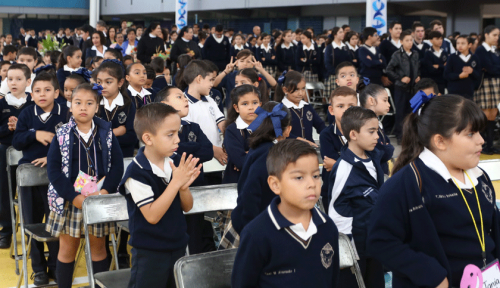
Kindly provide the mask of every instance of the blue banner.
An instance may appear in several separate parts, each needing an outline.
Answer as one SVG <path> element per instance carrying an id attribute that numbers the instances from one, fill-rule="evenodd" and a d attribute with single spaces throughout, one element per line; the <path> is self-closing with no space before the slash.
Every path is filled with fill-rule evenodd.
<path id="1" fill-rule="evenodd" d="M 366 5 L 366 27 L 372 27 L 376 29 L 379 35 L 387 32 L 387 0 L 367 0 Z"/>
<path id="2" fill-rule="evenodd" d="M 187 26 L 188 16 L 188 10 L 187 6 L 188 0 L 175 0 L 176 2 L 176 6 L 175 23 L 180 31 L 184 26 Z"/>

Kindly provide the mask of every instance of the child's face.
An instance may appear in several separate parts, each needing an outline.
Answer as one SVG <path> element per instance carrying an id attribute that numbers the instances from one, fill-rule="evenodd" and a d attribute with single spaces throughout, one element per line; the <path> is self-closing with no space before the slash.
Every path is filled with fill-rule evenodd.
<path id="1" fill-rule="evenodd" d="M 12 53 L 8 53 L 7 57 L 4 57 L 4 60 L 8 61 L 12 61 L 16 60 L 17 54 L 17 52 L 10 52 Z"/>
<path id="2" fill-rule="evenodd" d="M 146 79 L 146 81 L 143 87 L 143 88 L 147 89 L 150 89 L 152 87 L 154 80 L 152 79 Z"/>
<path id="3" fill-rule="evenodd" d="M 80 67 L 82 62 L 82 53 L 80 50 L 76 50 L 78 51 L 74 52 L 73 56 L 67 57 L 67 64 L 70 68 L 74 68 L 75 69 Z"/>
<path id="4" fill-rule="evenodd" d="M 0 76 L 2 80 L 6 79 L 7 75 L 7 72 L 9 68 L 12 65 L 6 64 L 4 65 L 0 68 Z"/>
<path id="5" fill-rule="evenodd" d="M 267 36 L 263 38 L 263 44 L 267 46 L 270 42 L 271 38 L 270 36 Z"/>
<path id="6" fill-rule="evenodd" d="M 203 78 L 201 76 L 197 76 L 200 78 L 199 83 L 199 91 L 200 95 L 204 95 L 205 96 L 210 94 L 210 91 L 213 86 L 214 80 L 215 79 L 212 74 L 210 74 Z"/>
<path id="7" fill-rule="evenodd" d="M 252 60 L 252 56 L 248 56 L 237 60 L 236 63 L 236 65 L 239 71 L 240 70 L 247 68 L 253 68 L 254 66 Z"/>
<path id="8" fill-rule="evenodd" d="M 142 36 L 143 30 L 142 28 L 138 28 L 137 31 L 137 36 L 140 36 L 138 37 Z"/>
<path id="9" fill-rule="evenodd" d="M 358 42 L 359 40 L 357 36 L 352 36 L 349 43 L 352 47 L 356 47 L 358 44 Z"/>
<path id="10" fill-rule="evenodd" d="M 287 44 L 291 42 L 293 38 L 292 32 L 291 34 L 290 32 L 288 33 L 287 34 L 283 36 L 283 39 L 284 43 L 288 43 Z"/>
<path id="11" fill-rule="evenodd" d="M 248 93 L 240 97 L 237 104 L 233 104 L 233 107 L 237 113 L 238 113 L 245 123 L 250 123 L 256 119 L 257 115 L 254 111 L 258 108 L 257 107 L 261 106 L 261 102 L 258 97 L 259 96 L 254 93 Z"/>
<path id="12" fill-rule="evenodd" d="M 295 40 L 299 42 L 301 41 L 301 35 L 303 34 L 299 33 L 294 33 L 295 35 Z"/>
<path id="13" fill-rule="evenodd" d="M 12 44 L 12 35 L 7 35 L 5 39 L 5 42 L 8 44 Z"/>
<path id="14" fill-rule="evenodd" d="M 182 118 L 187 116 L 189 112 L 189 105 L 188 100 L 180 89 L 176 88 L 170 88 L 170 93 L 163 102 L 164 103 L 171 106 L 178 111 L 179 116 Z"/>
<path id="15" fill-rule="evenodd" d="M 283 87 L 283 89 L 286 95 L 287 99 L 296 105 L 298 105 L 303 98 L 304 98 L 306 91 L 305 87 L 306 83 L 304 79 L 302 79 L 301 82 L 298 83 L 296 89 L 292 92 L 288 91 L 287 87 Z"/>
<path id="16" fill-rule="evenodd" d="M 59 89 L 55 90 L 54 87 L 50 81 L 37 81 L 33 86 L 32 93 L 32 97 L 35 103 L 46 112 L 50 112 L 54 105 L 54 101 L 59 94 Z"/>
<path id="17" fill-rule="evenodd" d="M 132 66 L 128 75 L 126 75 L 126 79 L 132 86 L 143 87 L 146 83 L 147 78 L 147 74 L 146 69 L 142 64 L 139 63 Z"/>
<path id="18" fill-rule="evenodd" d="M 434 47 L 441 47 L 443 42 L 443 38 L 435 38 L 437 37 L 430 39 L 430 41 Z"/>
<path id="19" fill-rule="evenodd" d="M 73 101 L 71 101 L 71 106 L 70 110 L 75 119 L 77 123 L 89 123 L 97 112 L 99 107 L 99 102 L 98 104 L 93 93 L 89 91 L 79 90 L 73 98 Z"/>
<path id="20" fill-rule="evenodd" d="M 465 55 L 469 54 L 469 49 L 470 49 L 472 45 L 468 43 L 467 39 L 465 38 L 458 38 L 456 41 L 456 45 L 457 49 L 460 53 L 467 54 Z"/>
<path id="21" fill-rule="evenodd" d="M 386 115 L 389 111 L 391 106 L 389 101 L 388 92 L 384 90 L 384 91 L 379 93 L 374 100 L 375 104 L 374 109 L 373 109 L 377 116 L 382 116 Z"/>
<path id="22" fill-rule="evenodd" d="M 235 36 L 234 43 L 239 46 L 243 43 L 243 40 L 240 36 L 237 36 L 236 38 Z"/>
<path id="23" fill-rule="evenodd" d="M 289 163 L 281 175 L 281 179 L 275 176 L 269 176 L 268 183 L 272 191 L 281 197 L 281 202 L 278 207 L 280 207 L 296 210 L 307 211 L 313 208 L 317 202 L 321 193 L 321 187 L 322 183 L 320 173 L 318 159 L 316 155 L 306 155 L 299 157 L 295 163 Z"/>
<path id="24" fill-rule="evenodd" d="M 237 87 L 245 84 L 254 85 L 256 87 L 258 87 L 258 82 L 254 83 L 252 83 L 250 79 L 242 75 L 237 75 L 235 78 L 235 87 Z"/>
<path id="25" fill-rule="evenodd" d="M 97 69 L 101 64 L 103 61 L 103 59 L 102 59 L 98 61 L 93 63 L 92 64 L 93 69 Z"/>
<path id="26" fill-rule="evenodd" d="M 124 66 L 127 67 L 134 62 L 132 61 L 134 60 L 129 59 L 128 60 L 124 60 Z"/>
<path id="27" fill-rule="evenodd" d="M 159 156 L 164 157 L 170 157 L 173 153 L 177 151 L 178 145 L 180 141 L 178 134 L 180 128 L 181 122 L 181 117 L 177 114 L 171 114 L 165 118 L 163 122 L 157 128 L 155 134 L 149 133 L 145 133 L 142 138 L 144 143 L 149 147 L 153 149 Z M 148 140 L 144 142 L 145 134 L 149 134 Z"/>
<path id="28" fill-rule="evenodd" d="M 19 55 L 18 59 L 18 63 L 27 65 L 30 70 L 30 71 L 34 71 L 33 70 L 36 64 L 36 60 L 30 55 L 22 54 L 24 55 Z"/>
<path id="29" fill-rule="evenodd" d="M 402 45 L 405 50 L 407 51 L 411 51 L 413 44 L 413 37 L 411 35 L 407 35 L 402 39 L 401 40 Z"/>
<path id="30" fill-rule="evenodd" d="M 25 93 L 25 90 L 27 86 L 31 83 L 31 79 L 26 79 L 26 78 L 22 70 L 18 69 L 14 69 L 7 72 L 7 84 L 11 93 L 15 96 L 21 95 Z M 4 65 L 7 66 L 9 65 Z"/>
<path id="31" fill-rule="evenodd" d="M 330 107 L 329 105 L 329 111 L 331 115 L 335 116 L 335 120 L 338 126 L 340 126 L 340 122 L 345 111 L 349 108 L 355 106 L 357 106 L 357 97 L 355 96 L 335 96 L 337 97 L 333 97 L 332 102 Z"/>
<path id="32" fill-rule="evenodd" d="M 65 98 L 68 102 L 71 102 L 71 97 L 74 89 L 78 86 L 78 82 L 74 79 L 67 78 L 64 83 L 64 94 L 63 94 Z"/>
<path id="33" fill-rule="evenodd" d="M 302 43 L 305 45 L 309 45 L 311 42 L 309 38 L 304 35 L 302 35 L 300 36 L 301 42 Z"/>
<path id="34" fill-rule="evenodd" d="M 102 96 L 106 98 L 111 97 L 113 98 L 117 96 L 119 92 L 119 87 L 124 84 L 123 83 L 123 78 L 119 83 L 117 79 L 118 78 L 113 77 L 106 72 L 108 71 L 102 71 L 97 75 L 96 82 L 96 83 L 102 86 L 103 88 L 102 92 Z"/>
<path id="35" fill-rule="evenodd" d="M 345 86 L 350 88 L 356 91 L 356 88 L 359 81 L 359 78 L 356 70 L 355 67 L 349 66 L 351 67 L 345 67 L 340 69 L 338 75 L 336 79 L 336 83 L 339 87 L 343 87 Z"/>
<path id="36" fill-rule="evenodd" d="M 44 55 L 43 58 L 43 62 L 49 64 L 51 63 L 50 55 L 48 53 Z"/>
<path id="37" fill-rule="evenodd" d="M 398 24 L 397 24 L 391 29 L 389 29 L 389 31 L 391 35 L 392 38 L 397 38 L 395 39 L 399 38 L 402 32 L 402 25 Z"/>
<path id="38" fill-rule="evenodd" d="M 351 142 L 349 143 L 355 142 L 358 147 L 365 151 L 373 151 L 377 143 L 379 138 L 378 133 L 378 118 L 371 118 L 365 122 L 365 124 L 361 127 L 359 132 L 354 131 L 356 130 L 351 130 L 349 135 Z"/>
<path id="39" fill-rule="evenodd" d="M 250 42 L 251 45 L 254 46 L 257 44 L 257 39 L 255 38 L 253 38 Z"/>

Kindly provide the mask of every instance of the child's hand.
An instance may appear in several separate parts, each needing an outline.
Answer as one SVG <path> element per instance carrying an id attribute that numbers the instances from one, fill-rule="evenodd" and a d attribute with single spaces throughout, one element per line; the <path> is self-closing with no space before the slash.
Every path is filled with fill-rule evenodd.
<path id="1" fill-rule="evenodd" d="M 415 83 L 418 83 L 420 80 L 420 76 L 419 76 L 415 79 Z"/>
<path id="2" fill-rule="evenodd" d="M 233 169 L 234 170 L 238 172 L 240 171 L 235 165 Z"/>
<path id="3" fill-rule="evenodd" d="M 300 59 L 302 62 L 306 62 L 308 60 L 306 58 L 302 58 Z"/>
<path id="4" fill-rule="evenodd" d="M 256 70 L 260 71 L 264 70 L 264 69 L 261 62 L 257 61 L 255 57 L 253 55 L 252 57 L 252 64 Z"/>
<path id="5" fill-rule="evenodd" d="M 56 134 L 46 131 L 36 131 L 36 140 L 43 144 L 45 146 L 49 145 L 52 141 L 52 140 L 55 135 Z"/>
<path id="6" fill-rule="evenodd" d="M 180 189 L 178 190 L 183 190 L 190 187 L 189 186 L 196 178 L 199 174 L 201 167 L 201 163 L 199 167 L 195 167 L 199 160 L 199 158 L 193 158 L 193 155 L 190 155 L 186 160 L 186 153 L 183 153 L 178 168 L 171 162 L 170 163 L 172 170 L 172 181 L 179 185 Z M 193 180 L 193 176 L 196 176 Z"/>
<path id="7" fill-rule="evenodd" d="M 274 54 L 271 58 L 273 61 L 275 58 Z"/>
<path id="8" fill-rule="evenodd" d="M 126 129 L 123 125 L 113 129 L 113 132 L 116 137 L 124 135 L 126 133 Z"/>
<path id="9" fill-rule="evenodd" d="M 9 117 L 8 124 L 8 128 L 10 131 L 14 131 L 16 128 L 18 119 L 14 116 L 10 116 L 12 117 Z"/>
<path id="10" fill-rule="evenodd" d="M 230 63 L 226 65 L 226 67 L 224 71 L 226 74 L 227 75 L 232 72 L 236 64 L 236 63 L 233 62 L 233 56 L 231 57 L 231 61 Z"/>
<path id="11" fill-rule="evenodd" d="M 330 158 L 326 156 L 324 156 L 323 163 L 323 168 L 328 172 L 330 172 L 333 166 L 336 162 L 335 160 Z"/>
<path id="12" fill-rule="evenodd" d="M 382 75 L 381 80 L 383 84 L 383 86 L 387 87 L 392 85 L 393 84 L 392 81 L 391 82 L 387 76 L 383 76 Z"/>
<path id="13" fill-rule="evenodd" d="M 42 158 L 35 159 L 34 161 L 30 162 L 36 166 L 44 167 L 47 163 L 47 157 L 44 157 Z"/>
<path id="14" fill-rule="evenodd" d="M 468 66 L 464 66 L 466 67 L 463 67 L 463 72 L 467 73 L 468 74 L 472 74 L 473 72 L 473 71 L 472 67 Z"/>
<path id="15" fill-rule="evenodd" d="M 372 59 L 368 54 L 367 58 L 368 60 L 372 60 Z"/>
<path id="16" fill-rule="evenodd" d="M 401 81 L 402 82 L 407 84 L 412 80 L 408 77 L 406 76 L 402 78 Z"/>
<path id="17" fill-rule="evenodd" d="M 86 197 L 80 194 L 81 195 L 76 196 L 73 201 L 72 203 L 73 205 L 74 206 L 79 209 L 82 209 L 83 200 L 84 201 Z"/>
<path id="18" fill-rule="evenodd" d="M 449 283 L 447 278 L 446 278 L 435 288 L 447 288 L 449 287 Z"/>
<path id="19" fill-rule="evenodd" d="M 439 66 L 438 64 L 434 64 L 433 66 L 436 70 L 437 68 L 438 70 Z"/>
<path id="20" fill-rule="evenodd" d="M 214 152 L 214 158 L 216 158 L 222 166 L 227 164 L 227 155 L 223 150 L 221 147 L 213 146 Z"/>
<path id="21" fill-rule="evenodd" d="M 468 78 L 469 74 L 468 73 L 464 71 L 465 72 L 460 73 L 459 78 L 461 79 Z"/>
<path id="22" fill-rule="evenodd" d="M 317 144 L 306 139 L 301 137 L 297 137 L 296 139 L 305 142 L 314 147 L 319 147 Z"/>

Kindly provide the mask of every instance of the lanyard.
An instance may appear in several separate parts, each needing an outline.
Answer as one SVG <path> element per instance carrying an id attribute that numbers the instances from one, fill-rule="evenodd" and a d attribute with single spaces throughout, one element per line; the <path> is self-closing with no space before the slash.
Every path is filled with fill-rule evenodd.
<path id="1" fill-rule="evenodd" d="M 462 190 L 454 178 L 452 178 L 454 183 L 460 191 L 466 205 L 473 221 L 475 228 L 480 244 L 482 251 L 482 256 L 484 264 L 484 268 L 486 265 L 486 260 L 485 245 L 484 230 L 482 213 L 480 203 L 478 198 L 478 194 L 474 185 L 471 179 L 466 171 L 464 171 L 474 189 L 478 206 L 480 216 L 481 224 L 481 236 L 480 234 L 475 220 L 473 214 L 467 201 Z"/>

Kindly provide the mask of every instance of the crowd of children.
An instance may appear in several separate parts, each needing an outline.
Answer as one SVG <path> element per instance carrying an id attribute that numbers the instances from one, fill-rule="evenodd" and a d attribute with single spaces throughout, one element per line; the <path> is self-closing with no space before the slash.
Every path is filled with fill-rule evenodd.
<path id="1" fill-rule="evenodd" d="M 351 239 L 366 287 L 384 287 L 384 271 L 393 271 L 393 287 L 458 287 L 466 264 L 473 264 L 481 268 L 500 256 L 499 210 L 495 206 L 495 193 L 488 175 L 478 167 L 480 153 L 500 154 L 493 144 L 500 94 L 499 27 L 487 26 L 477 40 L 468 35 L 459 35 L 451 41 L 443 38 L 442 22 L 432 21 L 428 32 L 420 22 L 405 31 L 399 21 L 389 24 L 389 34 L 382 39 L 375 28 L 367 27 L 359 35 L 347 26 L 336 27 L 318 36 L 312 28 L 261 33 L 259 28 L 249 35 L 225 33 L 222 24 L 207 32 L 205 27 L 185 27 L 178 33 L 187 50 L 171 45 L 171 36 L 157 23 L 151 24 L 142 40 L 134 27 L 108 28 L 100 20 L 96 30 L 87 25 L 78 29 L 84 41 L 73 41 L 61 51 L 41 55 L 26 40 L 20 49 L 10 44 L 3 46 L 0 73 L 0 248 L 10 248 L 12 234 L 5 155 L 10 145 L 24 154 L 19 163 L 47 167 L 50 186 L 21 187 L 24 223 L 46 223 L 46 230 L 60 241 L 48 243 L 49 255 L 46 260 L 43 243 L 32 240 L 31 261 L 35 285 L 46 285 L 52 278 L 63 288 L 71 287 L 75 258 L 83 231 L 82 204 L 86 197 L 119 192 L 127 199 L 130 235 L 125 232 L 118 252 L 120 268 L 131 267 L 130 287 L 174 287 L 173 264 L 188 251 L 193 254 L 238 247 L 232 275 L 232 287 L 355 287 L 357 281 L 350 269 L 339 269 L 339 232 Z M 218 248 L 215 244 L 213 228 L 203 215 L 182 215 L 194 206 L 190 187 L 237 182 L 238 197 L 235 210 L 220 213 L 227 219 Z M 114 223 L 89 226 L 94 274 L 109 270 L 110 254 L 106 238 L 117 231 Z M 325 118 L 309 101 L 306 82 L 325 81 Z M 392 131 L 403 148 L 391 172 L 388 162 L 396 156 L 387 131 Z M 212 161 L 224 167 L 222 173 L 204 173 L 203 164 Z M 159 43 L 163 52 L 171 48 L 176 58 L 164 60 L 151 45 Z M 132 248 L 132 262 L 127 251 L 127 242 Z M 125 168 L 123 158 L 134 158 Z M 319 135 L 319 144 L 313 137 L 313 128 Z M 383 117 L 393 110 L 395 117 Z M 141 53 L 132 55 L 138 45 Z M 71 39 L 60 32 L 61 39 Z"/>

